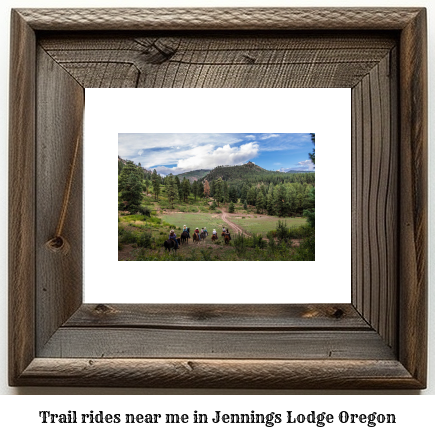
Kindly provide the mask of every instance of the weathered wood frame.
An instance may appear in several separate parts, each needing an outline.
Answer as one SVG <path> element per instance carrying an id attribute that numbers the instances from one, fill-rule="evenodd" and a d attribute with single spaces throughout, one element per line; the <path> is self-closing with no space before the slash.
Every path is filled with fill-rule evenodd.
<path id="1" fill-rule="evenodd" d="M 310 9 L 151 9 L 103 10 L 25 9 L 12 11 L 10 95 L 9 304 L 9 379 L 11 385 L 149 387 L 180 387 L 297 389 L 426 388 L 427 282 L 427 128 L 426 9 L 374 9 L 314 8 Z M 207 32 L 245 32 L 266 36 L 279 33 L 279 38 L 295 37 L 296 32 L 328 32 L 329 36 L 349 34 L 367 36 L 377 33 L 397 41 L 381 61 L 363 67 L 370 68 L 352 88 L 352 207 L 352 303 L 348 305 L 82 305 L 81 165 L 73 185 L 65 233 L 72 247 L 68 255 L 51 253 L 43 245 L 52 236 L 58 216 L 75 141 L 81 130 L 84 102 L 84 87 L 73 71 L 55 55 L 44 41 L 60 39 L 61 44 L 92 31 L 93 39 L 116 33 L 117 38 L 150 31 L 166 35 L 202 37 Z M 323 86 L 321 75 L 315 77 L 316 63 L 311 61 L 311 87 Z M 341 77 L 333 74 L 333 86 L 343 87 Z M 156 55 L 168 56 L 165 44 Z M 247 53 L 246 62 L 255 64 L 255 59 Z M 339 62 L 352 62 L 342 56 Z"/>

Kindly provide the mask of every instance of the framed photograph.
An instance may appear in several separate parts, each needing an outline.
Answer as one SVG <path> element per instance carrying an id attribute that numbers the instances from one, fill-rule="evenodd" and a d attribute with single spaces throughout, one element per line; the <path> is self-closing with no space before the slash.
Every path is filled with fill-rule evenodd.
<path id="1" fill-rule="evenodd" d="M 420 389 L 426 387 L 427 353 L 427 96 L 426 12 L 424 8 L 339 8 L 219 9 L 17 9 L 11 15 L 9 257 L 9 381 L 11 386 L 64 386 L 274 389 Z M 335 235 L 350 224 L 350 253 L 340 250 L 326 258 L 316 255 L 315 266 L 344 268 L 350 302 L 294 302 L 286 294 L 292 286 L 286 267 L 294 261 L 251 261 L 257 272 L 267 269 L 267 284 L 235 282 L 222 278 L 221 285 L 241 295 L 233 300 L 203 300 L 191 295 L 170 297 L 168 271 L 151 274 L 146 267 L 136 289 L 142 292 L 142 302 L 88 301 L 83 292 L 98 286 L 101 295 L 112 285 L 101 277 L 113 266 L 109 260 L 93 280 L 86 280 L 89 270 L 101 263 L 106 231 L 90 230 L 84 222 L 89 214 L 85 190 L 101 175 L 101 191 L 111 183 L 99 168 L 100 160 L 86 156 L 90 145 L 85 133 L 98 121 L 88 115 L 91 90 L 129 88 L 145 93 L 141 100 L 144 112 L 156 112 L 159 130 L 118 130 L 116 134 L 137 133 L 243 133 L 257 141 L 278 131 L 308 133 L 315 131 L 288 131 L 286 124 L 266 130 L 243 129 L 242 115 L 240 129 L 226 130 L 225 121 L 205 130 L 186 131 L 174 130 L 176 91 L 246 91 L 246 98 L 262 89 L 281 93 L 281 102 L 289 89 L 342 89 L 350 91 L 350 135 L 348 143 L 350 178 L 339 178 L 351 207 L 331 202 L 330 213 L 337 215 Z M 260 106 L 258 119 L 279 119 L 280 113 L 293 103 L 287 98 L 280 111 L 266 109 L 274 104 Z M 335 285 L 337 273 L 326 273 L 313 285 L 322 293 Z M 113 214 L 108 204 L 93 212 L 93 218 L 104 220 Z M 98 126 L 100 131 L 113 128 L 109 113 Z M 110 141 L 92 142 L 109 155 Z M 339 152 L 325 140 L 324 153 Z M 266 295 L 280 287 L 281 300 Z M 112 110 L 127 111 L 130 104 L 120 104 Z M 208 275 L 201 284 L 206 292 L 208 279 L 218 280 Z M 316 254 L 323 245 L 316 235 Z M 304 292 L 303 280 L 293 290 Z M 114 249 L 115 267 L 122 264 Z M 157 292 L 163 295 L 161 301 L 150 296 Z M 116 292 L 126 291 L 117 283 Z"/>

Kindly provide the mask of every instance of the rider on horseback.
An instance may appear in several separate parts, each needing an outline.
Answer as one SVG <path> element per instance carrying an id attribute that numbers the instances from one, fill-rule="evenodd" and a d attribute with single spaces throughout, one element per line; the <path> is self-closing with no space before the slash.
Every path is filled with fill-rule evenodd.
<path id="1" fill-rule="evenodd" d="M 183 230 L 184 233 L 185 231 L 188 235 L 188 238 L 190 238 L 190 234 L 188 229 L 186 225 L 184 225 Z"/>
<path id="2" fill-rule="evenodd" d="M 205 226 L 203 229 L 205 235 L 208 236 L 208 232 Z"/>
<path id="3" fill-rule="evenodd" d="M 201 240 L 200 233 L 198 227 L 197 227 L 194 232 L 197 234 L 199 240 Z"/>
<path id="4" fill-rule="evenodd" d="M 171 230 L 169 236 L 169 240 L 174 240 L 176 244 L 176 247 L 179 248 L 179 246 L 177 238 L 174 230 Z"/>
<path id="5" fill-rule="evenodd" d="M 231 240 L 231 236 L 229 232 L 229 228 L 227 228 L 225 234 L 229 236 L 229 240 Z"/>

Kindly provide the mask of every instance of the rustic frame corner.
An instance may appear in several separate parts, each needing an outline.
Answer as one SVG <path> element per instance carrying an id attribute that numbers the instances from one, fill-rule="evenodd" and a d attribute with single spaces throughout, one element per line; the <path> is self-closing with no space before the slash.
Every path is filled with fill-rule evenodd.
<path id="1" fill-rule="evenodd" d="M 9 381 L 11 386 L 77 386 L 292 389 L 420 389 L 426 387 L 427 353 L 427 85 L 426 9 L 422 8 L 354 8 L 266 9 L 21 9 L 12 11 L 10 87 L 9 306 Z M 82 304 L 82 181 L 72 184 L 70 211 L 64 227 L 71 247 L 68 256 L 50 252 L 43 245 L 53 235 L 74 146 L 82 127 L 85 87 L 352 87 L 352 303 L 348 305 L 93 305 Z M 161 72 L 163 67 L 169 70 L 176 61 L 178 65 L 173 75 Z M 214 56 L 201 55 L 217 45 Z M 182 63 L 177 55 L 197 59 Z M 233 47 L 231 59 L 224 49 Z M 307 51 L 294 50 L 294 45 Z"/>

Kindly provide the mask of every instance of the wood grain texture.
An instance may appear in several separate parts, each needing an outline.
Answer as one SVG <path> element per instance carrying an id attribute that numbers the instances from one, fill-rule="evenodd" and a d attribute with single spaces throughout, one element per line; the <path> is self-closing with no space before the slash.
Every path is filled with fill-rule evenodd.
<path id="1" fill-rule="evenodd" d="M 398 110 L 390 103 L 397 100 L 398 85 L 397 74 L 391 72 L 391 63 L 397 64 L 395 47 L 352 89 L 352 111 L 353 168 L 352 183 L 352 249 L 354 273 L 352 283 L 353 301 L 356 308 L 366 320 L 385 340 L 391 347 L 397 349 L 397 332 L 398 316 L 394 304 L 397 299 L 398 269 L 397 245 L 398 229 L 397 217 L 399 204 L 398 187 L 399 159 L 400 152 L 397 142 Z"/>
<path id="2" fill-rule="evenodd" d="M 137 327 L 144 328 L 200 330 L 263 330 L 267 331 L 304 330 L 370 330 L 371 328 L 355 309 L 352 305 L 326 305 L 320 304 L 298 305 L 273 304 L 265 305 L 257 304 L 253 305 L 185 304 L 116 304 L 109 305 L 100 304 L 83 304 L 62 326 L 67 327 L 88 327 L 93 325 L 100 327 Z"/>
<path id="3" fill-rule="evenodd" d="M 75 170 L 63 234 L 70 246 L 69 254 L 54 253 L 46 248 L 45 243 L 54 236 L 61 212 L 64 194 L 72 162 L 75 144 L 78 137 L 82 137 L 82 122 L 84 106 L 84 89 L 40 48 L 37 52 L 37 132 L 36 189 L 37 193 L 36 212 L 36 260 L 38 265 L 36 275 L 37 302 L 36 306 L 37 324 L 37 353 L 41 349 L 50 337 L 72 314 L 80 306 L 82 299 L 82 209 L 83 173 L 82 152 L 78 153 L 80 162 Z M 44 314 L 51 311 L 50 315 Z"/>
<path id="4" fill-rule="evenodd" d="M 84 87 L 203 88 L 268 88 L 353 87 L 381 61 L 398 42 L 394 37 L 378 34 L 363 37 L 356 33 L 334 34 L 329 33 L 291 34 L 284 35 L 277 33 L 262 35 L 234 33 L 226 32 L 225 37 L 218 34 L 199 37 L 156 34 L 145 37 L 141 34 L 131 35 L 127 38 L 112 35 L 108 37 L 87 35 L 77 38 L 72 34 L 54 38 L 42 37 L 39 42 L 49 55 L 67 71 Z"/>
<path id="5" fill-rule="evenodd" d="M 110 332 L 105 328 L 91 327 L 59 328 L 53 335 L 37 356 L 41 357 L 60 358 L 86 357 L 93 358 L 178 358 L 249 359 L 258 359 L 271 360 L 275 359 L 296 360 L 318 359 L 325 360 L 332 358 L 343 360 L 347 359 L 370 360 L 395 360 L 395 355 L 375 330 L 352 331 L 342 330 L 309 330 L 297 331 L 257 330 L 249 331 L 236 329 L 230 330 L 215 330 L 139 328 L 110 328 Z"/>
<path id="6" fill-rule="evenodd" d="M 148 30 L 152 29 L 179 30 L 227 30 L 231 29 L 268 30 L 335 29 L 339 30 L 354 29 L 367 29 L 400 30 L 419 14 L 420 8 L 243 8 L 209 8 L 187 9 L 183 8 L 151 9 L 102 9 L 19 9 L 18 11 L 35 30 L 90 30 L 94 31 L 113 30 Z"/>
<path id="7" fill-rule="evenodd" d="M 34 340 L 35 326 L 35 294 L 34 290 L 35 268 L 35 122 L 35 83 L 33 79 L 35 75 L 35 35 L 28 25 L 17 13 L 13 12 L 11 18 L 10 96 L 9 147 L 9 215 L 14 217 L 9 219 L 9 255 L 8 259 L 9 285 L 9 375 L 10 381 L 21 373 L 35 356 L 35 344 Z"/>
<path id="8" fill-rule="evenodd" d="M 424 9 L 312 9 L 106 10 L 22 10 L 13 13 L 11 104 L 11 180 L 11 219 L 10 352 L 10 384 L 17 385 L 153 387 L 302 388 L 424 388 L 426 383 L 427 262 L 427 133 L 426 18 Z M 71 256 L 51 258 L 42 246 L 55 228 L 75 138 L 82 125 L 83 87 L 352 87 L 352 305 L 209 306 L 203 305 L 81 305 L 81 184 L 74 185 L 66 236 L 72 241 Z M 18 204 L 18 197 L 30 202 Z"/>
<path id="9" fill-rule="evenodd" d="M 123 387 L 157 387 L 161 388 L 178 387 L 186 388 L 267 389 L 355 389 L 355 387 L 373 389 L 417 389 L 421 386 L 398 361 L 360 360 L 320 360 L 288 361 L 272 360 L 267 363 L 261 360 L 224 360 L 180 359 L 46 359 L 36 358 L 23 373 L 18 384 L 33 385 Z"/>
<path id="10" fill-rule="evenodd" d="M 401 114 L 400 123 L 401 164 L 400 191 L 401 210 L 400 215 L 400 275 L 400 335 L 399 358 L 414 376 L 424 383 L 426 379 L 427 335 L 427 179 L 427 48 L 426 10 L 422 10 L 415 20 L 411 21 L 401 34 L 401 49 L 400 60 L 401 64 L 400 85 L 401 90 L 400 103 Z"/>

